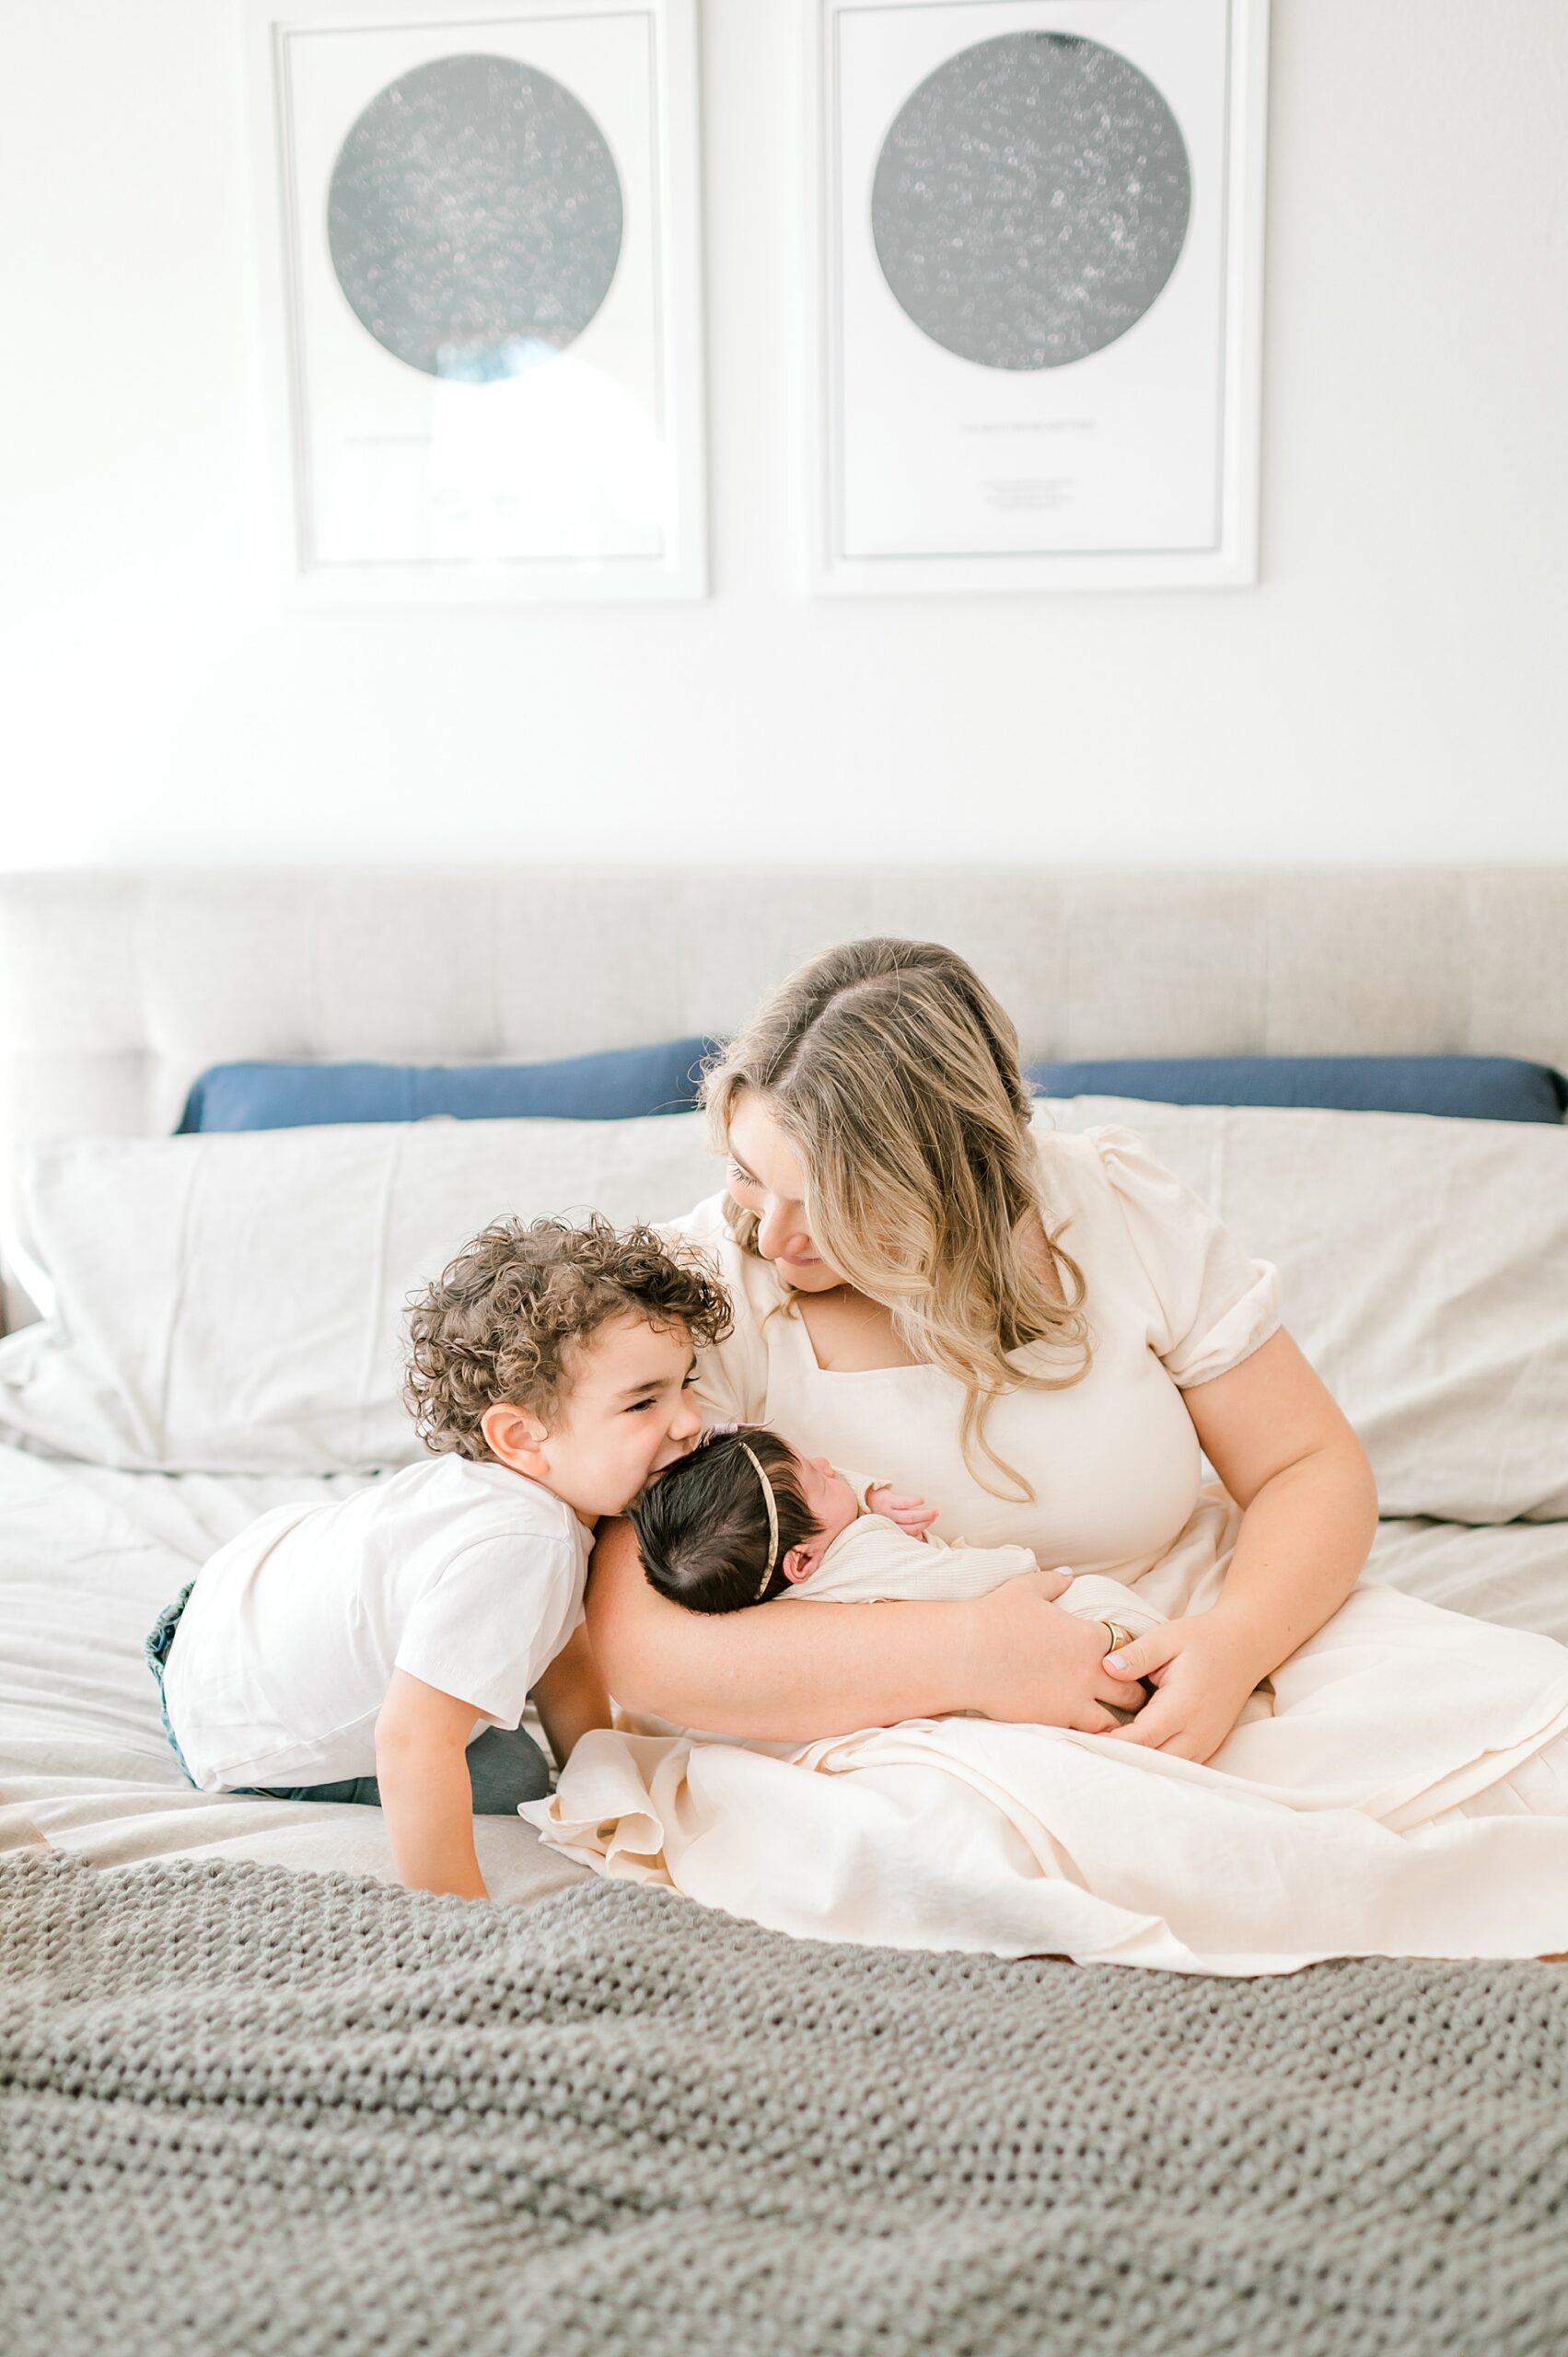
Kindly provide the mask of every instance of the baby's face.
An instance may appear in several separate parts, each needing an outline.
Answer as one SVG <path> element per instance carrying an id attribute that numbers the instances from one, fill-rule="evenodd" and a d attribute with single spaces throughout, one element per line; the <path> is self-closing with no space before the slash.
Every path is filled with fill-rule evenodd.
<path id="1" fill-rule="evenodd" d="M 831 1541 L 856 1518 L 858 1508 L 854 1493 L 842 1477 L 826 1457 L 807 1457 L 796 1455 L 800 1486 L 807 1507 L 820 1528 L 820 1546 Z"/>

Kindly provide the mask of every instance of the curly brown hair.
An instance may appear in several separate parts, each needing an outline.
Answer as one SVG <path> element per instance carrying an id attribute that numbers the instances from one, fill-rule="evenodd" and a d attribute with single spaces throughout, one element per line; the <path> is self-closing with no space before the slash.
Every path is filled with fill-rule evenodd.
<path id="1" fill-rule="evenodd" d="M 483 1229 L 424 1292 L 409 1297 L 409 1340 L 403 1397 L 427 1449 L 483 1460 L 490 1456 L 481 1425 L 487 1408 L 504 1401 L 547 1419 L 560 1401 L 570 1374 L 569 1353 L 609 1321 L 630 1313 L 659 1329 L 681 1326 L 699 1348 L 722 1341 L 733 1324 L 729 1296 L 707 1260 L 692 1247 L 670 1244 L 645 1224 L 620 1230 L 594 1213 L 580 1226 L 555 1218 L 497 1220 Z"/>

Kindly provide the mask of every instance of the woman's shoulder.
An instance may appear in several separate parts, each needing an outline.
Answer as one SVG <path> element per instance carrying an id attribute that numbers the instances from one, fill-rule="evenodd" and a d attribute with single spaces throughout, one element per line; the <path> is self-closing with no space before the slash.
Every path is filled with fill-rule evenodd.
<path id="1" fill-rule="evenodd" d="M 735 1243 L 726 1217 L 726 1198 L 722 1191 L 703 1199 L 686 1214 L 662 1224 L 665 1234 L 698 1244 L 704 1248 L 717 1251 Z"/>
<path id="2" fill-rule="evenodd" d="M 1067 1248 L 1078 1254 L 1086 1251 L 1099 1263 L 1103 1254 L 1095 1248 L 1098 1234 L 1103 1251 L 1118 1253 L 1130 1238 L 1143 1259 L 1147 1246 L 1156 1239 L 1161 1254 L 1191 1248 L 1196 1229 L 1210 1218 L 1199 1198 L 1159 1159 L 1144 1137 L 1124 1124 L 1107 1121 L 1071 1131 L 1037 1125 L 1041 1204 L 1049 1224 L 1063 1224 Z"/>
<path id="3" fill-rule="evenodd" d="M 741 1247 L 726 1216 L 725 1196 L 718 1194 L 703 1201 L 682 1218 L 665 1224 L 662 1233 L 702 1251 L 715 1269 L 729 1295 L 734 1316 L 733 1328 L 725 1339 L 697 1353 L 697 1396 L 706 1416 L 750 1423 L 766 1416 L 769 1373 L 764 1330 L 766 1312 L 778 1299 L 777 1283 L 769 1265 Z"/>
<path id="4" fill-rule="evenodd" d="M 1116 1123 L 1098 1123 L 1076 1130 L 1056 1129 L 1037 1119 L 1034 1132 L 1043 1190 L 1049 1202 L 1054 1197 L 1065 1211 L 1071 1205 L 1063 1199 L 1077 1196 L 1132 1198 L 1169 1177 L 1143 1137 L 1131 1128 Z"/>
<path id="5" fill-rule="evenodd" d="M 1194 1173 L 1203 1192 L 1165 1163 L 1138 1132 L 1120 1124 L 1098 1124 L 1076 1132 L 1046 1132 L 1041 1161 L 1049 1173 L 1071 1178 L 1086 1206 L 1091 1190 L 1100 1190 L 1120 1214 L 1116 1231 L 1132 1254 L 1118 1255 L 1126 1268 L 1141 1271 L 1156 1310 L 1150 1341 L 1177 1383 L 1191 1387 L 1226 1371 L 1274 1332 L 1282 1318 L 1280 1281 L 1274 1264 L 1249 1257 L 1232 1236 L 1214 1201 L 1217 1167 Z M 1097 1267 L 1113 1265 L 1109 1252 Z"/>
<path id="6" fill-rule="evenodd" d="M 722 1191 L 704 1199 L 680 1218 L 664 1224 L 663 1233 L 699 1248 L 714 1260 L 738 1307 L 753 1310 L 760 1317 L 780 1298 L 779 1283 L 769 1264 L 741 1245 L 729 1220 L 726 1197 Z"/>

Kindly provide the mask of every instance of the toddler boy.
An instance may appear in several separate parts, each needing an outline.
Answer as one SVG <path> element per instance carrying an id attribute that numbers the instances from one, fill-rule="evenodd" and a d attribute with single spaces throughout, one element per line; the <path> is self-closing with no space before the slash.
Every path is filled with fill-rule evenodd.
<path id="1" fill-rule="evenodd" d="M 587 1565 L 596 1518 L 623 1512 L 652 1477 L 689 1450 L 702 1422 L 691 1389 L 695 1347 L 722 1340 L 731 1323 L 727 1295 L 704 1264 L 641 1225 L 619 1232 L 597 1215 L 585 1225 L 502 1220 L 486 1228 L 412 1305 L 405 1397 L 431 1456 L 340 1501 L 273 1509 L 218 1551 L 156 1625 L 146 1643 L 175 1756 L 198 1789 L 380 1805 L 399 1873 L 408 1887 L 483 1898 L 471 1827 L 474 1814 L 508 1814 L 549 1790 L 546 1760 L 518 1722 L 530 1689 L 559 1765 L 587 1726 L 609 1724 L 608 1701 L 582 1627 Z"/>

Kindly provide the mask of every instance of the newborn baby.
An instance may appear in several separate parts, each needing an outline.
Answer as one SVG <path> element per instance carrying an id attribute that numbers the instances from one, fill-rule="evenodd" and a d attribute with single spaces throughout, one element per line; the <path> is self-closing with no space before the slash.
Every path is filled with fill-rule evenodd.
<path id="1" fill-rule="evenodd" d="M 630 1512 L 646 1576 L 658 1593 L 693 1610 L 714 1613 L 732 1611 L 790 1595 L 836 1600 L 939 1599 L 978 1596 L 1040 1566 L 1033 1551 L 1020 1544 L 979 1548 L 912 1535 L 861 1504 L 870 1487 L 820 1457 L 803 1458 L 768 1427 L 744 1426 L 708 1433 L 691 1454 L 667 1469 L 640 1497 Z M 1054 1599 L 1075 1618 L 1099 1620 L 1110 1631 L 1108 1652 L 1162 1622 L 1125 1585 L 1102 1576 L 1056 1570 Z"/>

